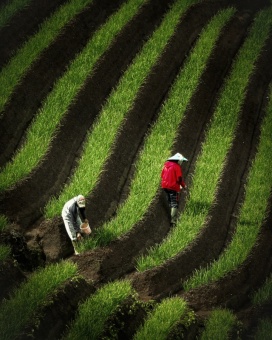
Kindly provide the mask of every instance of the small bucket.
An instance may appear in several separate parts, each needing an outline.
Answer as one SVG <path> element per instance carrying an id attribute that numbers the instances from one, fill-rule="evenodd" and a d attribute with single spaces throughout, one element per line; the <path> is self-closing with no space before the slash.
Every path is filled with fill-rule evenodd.
<path id="1" fill-rule="evenodd" d="M 90 227 L 88 223 L 82 223 L 80 228 L 82 232 L 88 235 L 89 234 L 92 232 Z"/>

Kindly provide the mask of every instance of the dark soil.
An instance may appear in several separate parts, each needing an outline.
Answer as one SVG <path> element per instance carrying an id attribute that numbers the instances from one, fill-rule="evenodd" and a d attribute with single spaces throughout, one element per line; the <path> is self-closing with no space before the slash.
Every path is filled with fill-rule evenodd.
<path id="1" fill-rule="evenodd" d="M 272 35 L 256 64 L 239 117 L 239 123 L 234 141 L 226 161 L 215 203 L 210 211 L 206 224 L 192 244 L 174 258 L 158 268 L 141 273 L 135 270 L 135 260 L 152 246 L 162 241 L 169 231 L 169 211 L 164 194 L 159 188 L 155 199 L 145 215 L 143 221 L 137 223 L 127 234 L 106 246 L 73 257 L 73 248 L 64 228 L 61 217 L 44 221 L 43 209 L 52 195 L 57 195 L 73 173 L 86 135 L 110 93 L 145 42 L 160 23 L 173 0 L 151 0 L 121 32 L 101 59 L 66 114 L 47 155 L 26 180 L 0 195 L 0 213 L 6 215 L 12 223 L 9 230 L 1 235 L 0 241 L 11 245 L 13 258 L 0 267 L 0 299 L 6 298 L 36 267 L 69 258 L 76 263 L 83 278 L 75 282 L 67 282 L 57 294 L 52 304 L 42 310 L 39 323 L 28 325 L 22 333 L 20 339 L 28 338 L 30 333 L 36 339 L 59 339 L 74 316 L 78 304 L 102 285 L 116 279 L 129 278 L 142 301 L 157 300 L 176 294 L 186 299 L 190 307 L 205 318 L 214 307 L 227 307 L 233 310 L 243 325 L 243 338 L 248 338 L 255 330 L 259 318 L 270 313 L 271 305 L 254 309 L 250 303 L 250 295 L 262 285 L 272 270 L 272 245 L 271 241 L 272 204 L 268 209 L 268 217 L 261 229 L 258 242 L 243 265 L 215 283 L 184 293 L 182 283 L 195 270 L 218 258 L 230 241 L 236 225 L 236 215 L 244 197 L 244 187 L 251 162 L 255 155 L 267 101 L 268 87 L 272 77 Z M 145 137 L 156 120 L 160 109 L 179 71 L 203 28 L 217 11 L 229 5 L 229 1 L 206 1 L 191 8 L 183 17 L 174 35 L 142 87 L 133 107 L 129 112 L 116 140 L 110 157 L 104 166 L 103 176 L 88 198 L 87 213 L 94 233 L 106 221 L 115 216 L 119 204 L 127 197 L 134 172 L 134 166 L 144 142 Z M 0 166 L 6 163 L 24 139 L 24 133 L 57 80 L 62 76 L 70 62 L 84 47 L 95 31 L 120 5 L 123 1 L 96 0 L 74 19 L 32 66 L 16 89 L 0 118 Z M 191 178 L 205 135 L 206 127 L 212 117 L 217 100 L 225 80 L 231 69 L 232 62 L 246 37 L 257 10 L 269 4 L 269 1 L 233 1 L 238 11 L 222 32 L 195 93 L 186 112 L 185 118 L 178 128 L 178 133 L 172 152 L 183 152 L 190 161 L 184 166 L 185 179 L 190 191 Z M 45 1 L 39 0 L 16 15 L 7 27 L 0 30 L 1 50 L 0 64 L 4 65 L 18 47 L 32 34 L 37 31 L 38 25 L 64 1 Z M 109 337 L 112 323 L 119 327 L 118 339 L 131 339 L 146 314 L 146 309 L 141 305 L 135 307 L 133 318 L 129 315 L 132 301 L 125 301 L 123 313 L 110 320 L 104 335 Z M 200 316 L 196 325 L 186 332 L 188 338 L 195 338 L 203 328 L 203 320 Z M 187 194 L 182 197 L 179 210 L 182 215 Z M 126 327 L 120 327 L 124 320 Z"/>

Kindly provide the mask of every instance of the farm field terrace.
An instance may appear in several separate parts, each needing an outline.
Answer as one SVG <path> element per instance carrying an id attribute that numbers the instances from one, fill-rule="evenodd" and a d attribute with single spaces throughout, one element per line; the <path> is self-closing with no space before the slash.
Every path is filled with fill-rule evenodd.
<path id="1" fill-rule="evenodd" d="M 16 339 L 104 339 L 263 338 L 271 334 L 272 211 L 271 178 L 269 171 L 271 159 L 272 67 L 272 4 L 270 0 L 251 1 L 197 0 L 60 0 L 56 1 L 12 0 L 0 4 L 0 284 L 0 339 Z M 171 230 L 169 210 L 164 193 L 160 187 L 160 173 L 166 159 L 178 151 L 189 160 L 182 165 L 187 190 L 181 194 L 178 225 Z M 75 256 L 60 214 L 65 200 L 82 193 L 87 197 L 86 214 L 93 232 L 79 247 L 80 254 Z"/>

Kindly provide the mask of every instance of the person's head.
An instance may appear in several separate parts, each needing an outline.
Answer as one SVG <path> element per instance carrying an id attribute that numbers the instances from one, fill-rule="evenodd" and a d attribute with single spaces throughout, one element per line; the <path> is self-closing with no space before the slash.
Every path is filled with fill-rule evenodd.
<path id="1" fill-rule="evenodd" d="M 171 161 L 176 161 L 180 166 L 184 161 L 188 161 L 189 160 L 185 158 L 182 154 L 178 153 L 177 153 L 171 157 L 166 160 Z"/>
<path id="2" fill-rule="evenodd" d="M 86 201 L 84 196 L 82 195 L 78 195 L 76 200 L 77 202 L 78 207 L 81 208 L 85 208 Z"/>

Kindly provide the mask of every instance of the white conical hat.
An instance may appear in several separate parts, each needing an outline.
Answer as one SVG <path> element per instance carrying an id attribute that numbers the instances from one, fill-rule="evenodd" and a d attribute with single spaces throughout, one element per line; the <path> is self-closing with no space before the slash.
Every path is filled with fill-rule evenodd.
<path id="1" fill-rule="evenodd" d="M 178 153 L 176 153 L 176 154 L 169 158 L 167 159 L 170 160 L 184 161 L 188 161 L 189 160 L 185 158 L 182 154 Z"/>

